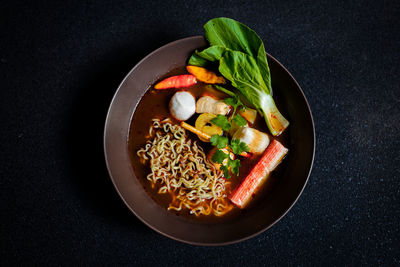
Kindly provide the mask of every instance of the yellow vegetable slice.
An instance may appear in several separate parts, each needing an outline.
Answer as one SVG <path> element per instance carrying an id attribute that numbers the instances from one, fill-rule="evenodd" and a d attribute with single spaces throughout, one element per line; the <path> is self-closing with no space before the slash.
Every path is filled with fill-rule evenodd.
<path id="1" fill-rule="evenodd" d="M 195 123 L 195 126 L 197 129 L 210 136 L 217 134 L 218 135 L 222 135 L 223 132 L 222 128 L 211 123 L 211 120 L 217 117 L 217 115 L 209 113 L 200 114 Z M 204 137 L 199 136 L 199 139 L 204 142 L 210 142 L 210 141 L 203 138 Z"/>
<path id="2" fill-rule="evenodd" d="M 257 111 L 253 109 L 249 108 L 247 108 L 243 111 L 239 111 L 239 114 L 243 117 L 249 122 L 252 124 L 254 123 L 257 115 Z"/>

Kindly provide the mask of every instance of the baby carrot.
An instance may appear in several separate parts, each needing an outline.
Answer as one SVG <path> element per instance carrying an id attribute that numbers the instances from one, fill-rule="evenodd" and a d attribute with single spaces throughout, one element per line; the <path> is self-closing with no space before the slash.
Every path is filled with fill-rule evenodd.
<path id="1" fill-rule="evenodd" d="M 248 202 L 252 196 L 268 177 L 269 173 L 273 171 L 287 153 L 288 149 L 283 146 L 279 141 L 273 140 L 267 148 L 264 154 L 257 164 L 254 167 L 249 174 L 236 189 L 230 197 L 231 201 L 240 208 L 243 208 Z"/>
<path id="2" fill-rule="evenodd" d="M 163 80 L 155 85 L 154 88 L 159 90 L 173 88 L 177 88 L 188 87 L 194 85 L 197 81 L 195 76 L 190 74 L 185 74 L 187 75 L 182 75 L 172 76 Z"/>

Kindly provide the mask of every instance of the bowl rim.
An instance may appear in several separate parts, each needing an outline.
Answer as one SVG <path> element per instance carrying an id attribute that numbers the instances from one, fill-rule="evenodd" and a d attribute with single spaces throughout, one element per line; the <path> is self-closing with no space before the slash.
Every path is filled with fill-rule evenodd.
<path id="1" fill-rule="evenodd" d="M 134 211 L 126 201 L 116 184 L 115 179 L 112 174 L 107 153 L 106 143 L 107 145 L 107 126 L 109 123 L 111 111 L 120 89 L 131 74 L 133 72 L 147 59 L 161 50 L 180 42 L 187 40 L 198 39 L 204 39 L 203 35 L 193 36 L 179 39 L 168 43 L 156 49 L 147 55 L 137 63 L 134 66 L 125 76 L 117 88 L 109 105 L 104 126 L 103 135 L 103 147 L 105 160 L 109 176 L 116 191 L 124 203 L 133 214 L 143 223 L 153 230 L 162 235 L 177 241 L 192 245 L 203 246 L 223 246 L 238 243 L 252 238 L 261 234 L 269 229 L 282 219 L 292 208 L 301 196 L 307 184 L 312 171 L 315 157 L 316 144 L 315 125 L 312 113 L 307 99 L 301 87 L 293 76 L 283 64 L 282 64 L 274 57 L 268 53 L 266 53 L 269 60 L 270 59 L 286 72 L 295 84 L 305 101 L 310 118 L 311 119 L 313 144 L 312 155 L 308 172 L 307 177 L 300 191 L 294 200 L 282 215 L 278 217 L 268 226 L 254 233 L 242 238 L 228 241 L 215 243 L 195 242 L 175 237 L 159 230 L 153 226 Z"/>

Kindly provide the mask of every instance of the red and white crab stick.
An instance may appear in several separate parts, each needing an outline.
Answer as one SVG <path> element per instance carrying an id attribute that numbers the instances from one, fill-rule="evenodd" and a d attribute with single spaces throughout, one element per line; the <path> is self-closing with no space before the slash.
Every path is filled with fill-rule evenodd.
<path id="1" fill-rule="evenodd" d="M 230 197 L 231 201 L 240 208 L 244 208 L 247 204 L 251 198 L 253 194 L 255 194 L 258 189 L 266 180 L 269 175 L 278 165 L 288 152 L 288 149 L 283 146 L 279 141 L 273 140 L 267 148 L 263 155 L 248 175 L 236 189 Z"/>

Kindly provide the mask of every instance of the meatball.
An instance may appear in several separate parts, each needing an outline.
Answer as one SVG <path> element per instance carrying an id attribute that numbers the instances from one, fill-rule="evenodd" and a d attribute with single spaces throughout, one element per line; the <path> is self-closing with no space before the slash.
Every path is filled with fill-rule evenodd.
<path id="1" fill-rule="evenodd" d="M 172 116 L 178 120 L 184 121 L 188 119 L 195 113 L 196 107 L 196 103 L 195 99 L 192 94 L 186 91 L 177 91 L 173 96 L 170 101 L 169 105 L 169 109 Z"/>

